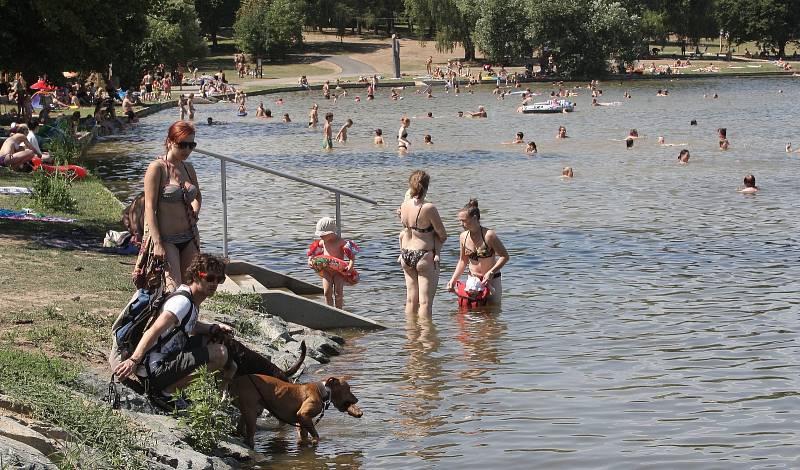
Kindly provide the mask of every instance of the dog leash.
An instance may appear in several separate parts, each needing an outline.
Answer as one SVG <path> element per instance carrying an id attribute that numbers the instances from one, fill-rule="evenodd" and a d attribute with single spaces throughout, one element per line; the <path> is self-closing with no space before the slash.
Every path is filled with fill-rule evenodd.
<path id="1" fill-rule="evenodd" d="M 246 375 L 261 398 L 262 403 L 269 413 L 278 420 L 284 423 L 299 428 L 303 428 L 308 432 L 312 432 L 307 427 L 299 423 L 290 422 L 277 415 L 268 405 L 268 401 L 254 381 L 251 374 Z M 324 416 L 325 412 L 329 407 L 331 403 L 329 392 L 324 402 L 323 410 L 313 423 L 315 427 Z"/>

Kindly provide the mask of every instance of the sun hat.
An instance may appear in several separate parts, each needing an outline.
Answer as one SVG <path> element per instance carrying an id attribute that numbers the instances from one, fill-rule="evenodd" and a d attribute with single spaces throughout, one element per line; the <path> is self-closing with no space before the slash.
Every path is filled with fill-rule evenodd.
<path id="1" fill-rule="evenodd" d="M 322 217 L 317 223 L 316 227 L 315 236 L 320 237 L 325 235 L 332 234 L 336 233 L 336 223 L 334 219 L 329 217 Z"/>

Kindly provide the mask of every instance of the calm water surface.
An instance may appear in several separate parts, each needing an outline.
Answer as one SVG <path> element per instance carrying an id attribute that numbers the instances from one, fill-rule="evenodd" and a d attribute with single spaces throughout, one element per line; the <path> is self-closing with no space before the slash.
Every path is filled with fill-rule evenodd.
<path id="1" fill-rule="evenodd" d="M 618 85 L 604 82 L 602 101 L 620 101 L 628 89 L 634 98 L 617 107 L 590 108 L 587 90 L 580 90 L 578 112 L 566 115 L 521 115 L 514 112 L 518 99 L 495 100 L 489 89 L 454 97 L 437 89 L 431 102 L 406 89 L 404 101 L 391 102 L 385 89 L 374 102 L 353 103 L 354 92 L 336 104 L 307 93 L 283 95 L 286 105 L 275 106 L 276 95 L 262 97 L 275 116 L 290 112 L 292 124 L 237 117 L 230 103 L 197 107 L 199 123 L 212 116 L 226 125 L 198 127 L 199 146 L 358 192 L 382 202 L 376 207 L 343 198 L 345 236 L 360 241 L 362 283 L 345 291 L 347 308 L 387 324 L 384 332 L 346 332 L 349 342 L 345 353 L 313 375 L 347 374 L 366 415 L 359 421 L 331 409 L 319 426 L 322 442 L 316 447 L 296 445 L 294 430 L 268 421 L 257 446 L 271 459 L 270 468 L 475 468 L 480 467 L 535 468 L 796 468 L 800 465 L 798 333 L 798 155 L 783 152 L 786 141 L 800 142 L 796 121 L 800 79 L 731 79 Z M 412 169 L 425 168 L 432 176 L 429 198 L 437 204 L 450 235 L 443 252 L 442 288 L 455 264 L 458 246 L 457 210 L 472 196 L 479 198 L 484 225 L 495 228 L 512 255 L 503 271 L 504 297 L 500 312 L 458 313 L 453 295 L 439 291 L 432 322 L 403 316 L 403 275 L 396 263 L 399 222 L 394 214 Z M 317 282 L 318 278 L 306 268 L 304 254 L 319 216 L 335 214 L 332 195 L 291 182 L 228 166 L 231 254 Z M 145 166 L 156 155 L 177 112 L 168 111 L 145 119 L 129 133 L 96 145 L 90 164 L 123 199 L 140 190 Z M 204 195 L 201 230 L 205 250 L 222 251 L 219 162 L 193 153 Z M 355 121 L 348 144 L 326 154 L 320 150 L 321 130 L 309 131 L 303 126 L 310 104 L 335 112 L 335 132 L 347 117 Z M 424 116 L 430 110 L 435 119 L 414 119 L 409 129 L 413 150 L 402 158 L 393 150 L 400 116 Z M 540 155 L 527 157 L 521 147 L 502 145 L 518 131 L 538 144 Z M 762 191 L 754 197 L 735 192 L 747 172 L 755 174 Z M 680 147 L 658 147 L 657 135 L 692 150 L 688 167 L 675 164 Z M 456 119 L 457 110 L 474 110 L 486 104 L 488 120 Z M 727 127 L 731 150 L 717 150 L 716 128 Z M 634 126 L 644 137 L 629 151 L 621 141 Z M 383 128 L 388 148 L 372 147 L 372 129 Z M 565 165 L 574 167 L 575 180 L 563 182 L 558 176 Z M 560 142 L 554 138 L 559 125 L 565 125 L 571 138 Z M 656 88 L 670 87 L 670 97 L 654 97 Z M 425 133 L 433 135 L 434 147 L 421 145 Z M 247 102 L 252 115 L 261 96 Z M 719 100 L 702 100 L 717 91 Z"/>

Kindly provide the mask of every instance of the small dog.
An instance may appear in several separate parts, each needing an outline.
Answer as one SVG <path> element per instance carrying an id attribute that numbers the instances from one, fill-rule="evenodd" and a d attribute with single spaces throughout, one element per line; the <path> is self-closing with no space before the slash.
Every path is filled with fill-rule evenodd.
<path id="1" fill-rule="evenodd" d="M 299 425 L 298 434 L 301 441 L 305 441 L 310 433 L 313 443 L 318 443 L 319 437 L 314 425 L 313 418 L 324 411 L 326 401 L 330 401 L 340 412 L 345 412 L 354 417 L 359 418 L 364 414 L 356 404 L 359 400 L 351 393 L 349 384 L 342 378 L 331 377 L 322 382 L 299 384 L 288 383 L 267 375 L 254 374 L 237 377 L 233 383 L 233 388 L 236 392 L 235 402 L 240 411 L 240 419 L 238 429 L 246 444 L 253 448 L 256 428 L 256 420 L 265 408 L 274 416 L 281 421 Z"/>

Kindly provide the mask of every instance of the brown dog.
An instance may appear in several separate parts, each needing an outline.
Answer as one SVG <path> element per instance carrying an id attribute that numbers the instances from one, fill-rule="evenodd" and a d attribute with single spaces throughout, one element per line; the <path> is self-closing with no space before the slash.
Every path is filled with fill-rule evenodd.
<path id="1" fill-rule="evenodd" d="M 253 447 L 256 428 L 256 420 L 265 408 L 280 421 L 298 425 L 298 434 L 301 440 L 305 440 L 311 434 L 313 443 L 318 442 L 319 436 L 314 425 L 313 418 L 323 412 L 328 400 L 339 410 L 357 418 L 364 414 L 356 404 L 359 400 L 351 393 L 349 384 L 342 378 L 331 377 L 322 382 L 299 384 L 288 383 L 267 375 L 253 374 L 237 377 L 232 384 L 236 393 L 235 401 L 241 413 L 238 429 L 248 446 Z"/>

